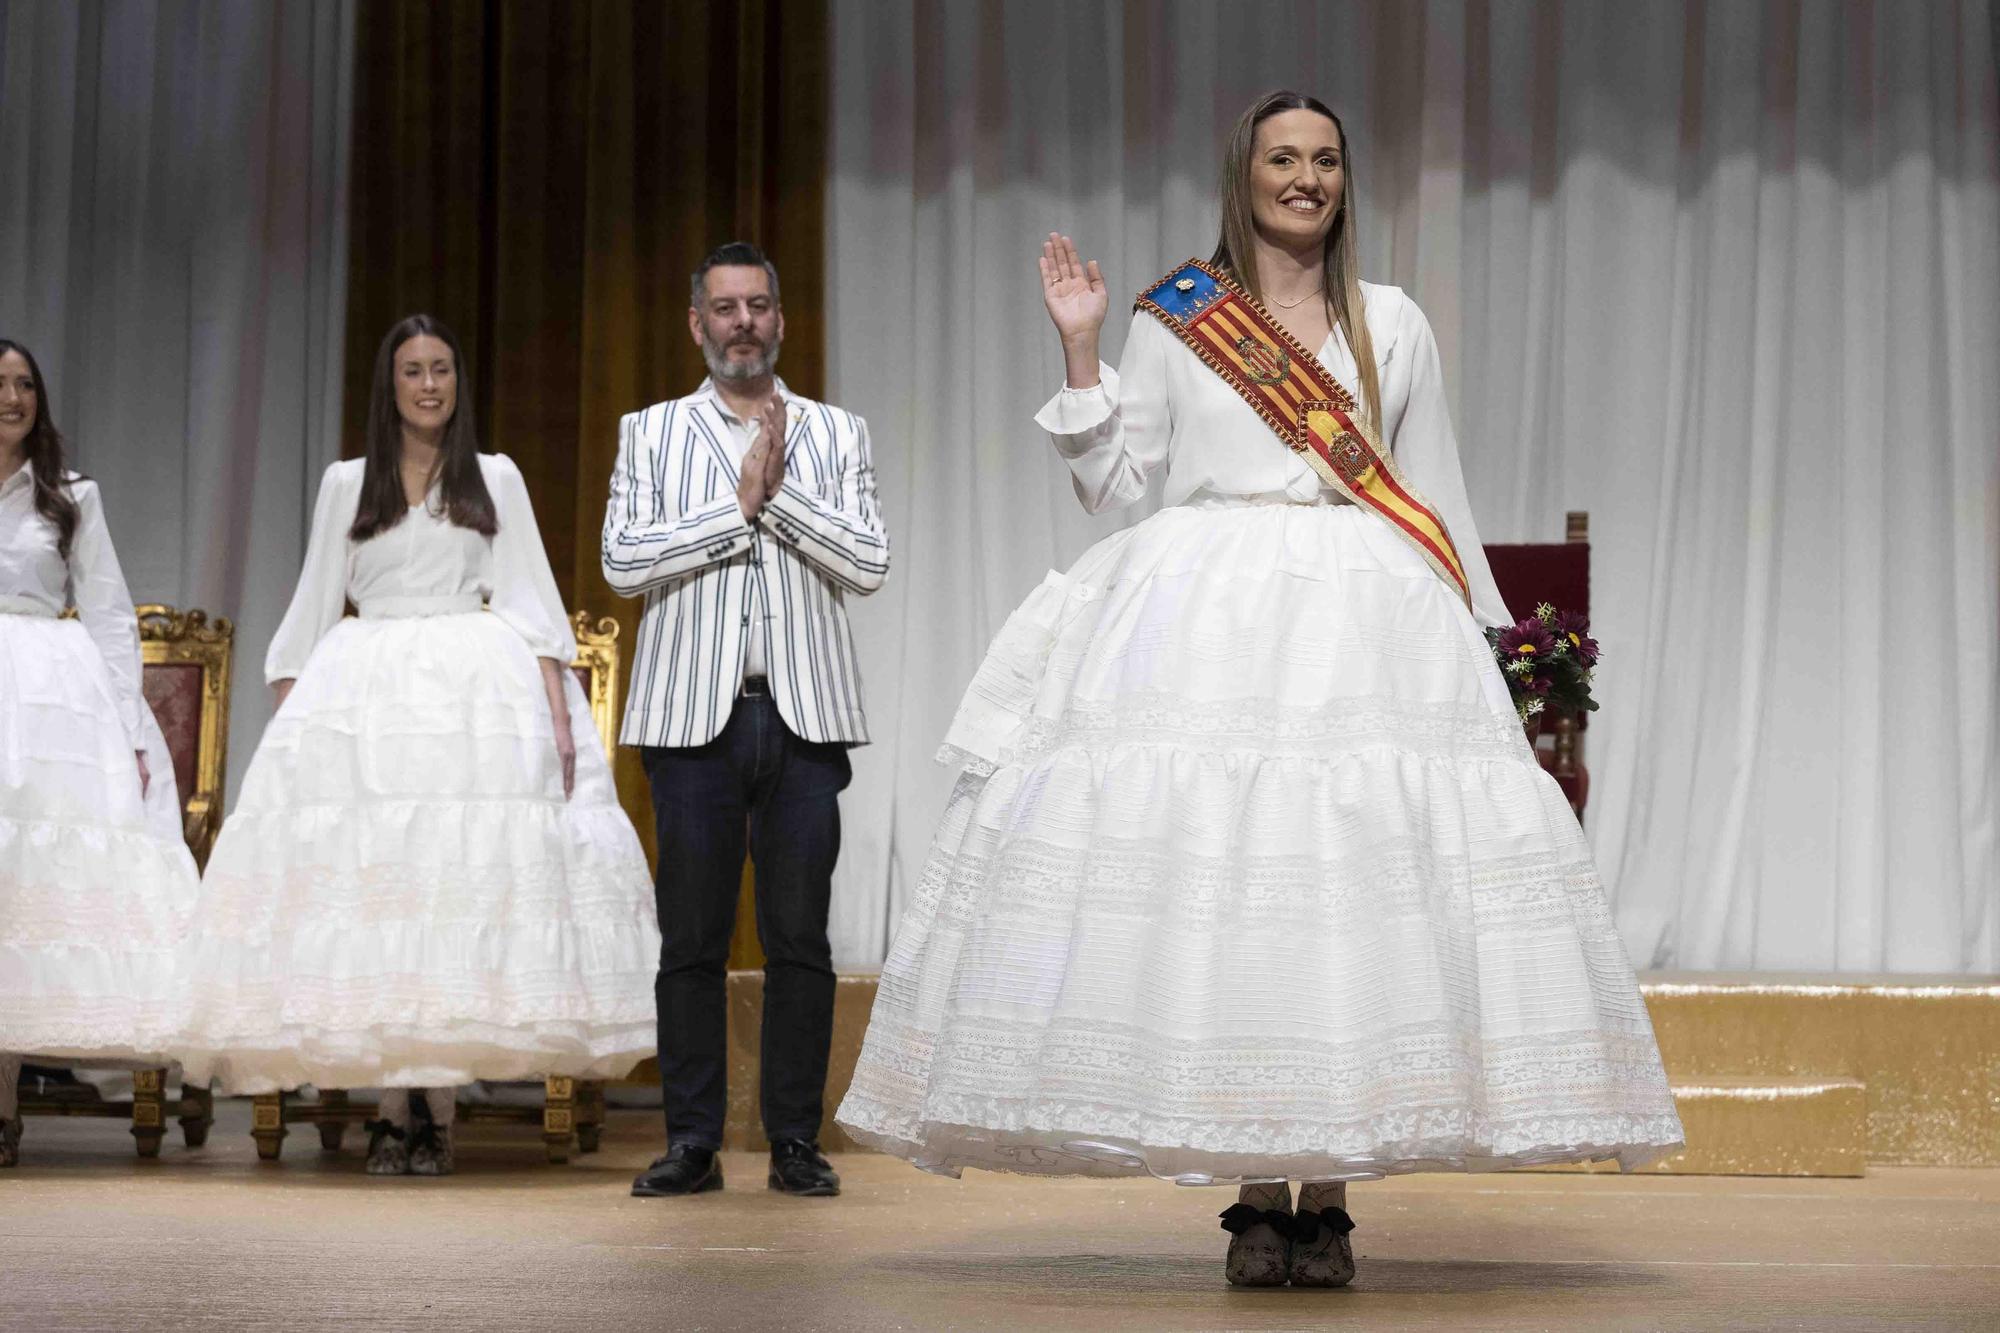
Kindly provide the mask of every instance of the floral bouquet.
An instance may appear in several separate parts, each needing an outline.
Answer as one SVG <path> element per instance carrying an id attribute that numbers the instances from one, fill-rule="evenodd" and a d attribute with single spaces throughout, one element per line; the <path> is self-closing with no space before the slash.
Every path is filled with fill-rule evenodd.
<path id="1" fill-rule="evenodd" d="M 1540 726 L 1536 720 L 1549 711 L 1576 713 L 1598 710 L 1590 692 L 1593 670 L 1599 655 L 1599 645 L 1589 634 L 1587 618 L 1579 613 L 1556 611 L 1549 603 L 1538 604 L 1534 615 L 1506 628 L 1489 628 L 1485 632 L 1521 720 L 1532 732 Z"/>

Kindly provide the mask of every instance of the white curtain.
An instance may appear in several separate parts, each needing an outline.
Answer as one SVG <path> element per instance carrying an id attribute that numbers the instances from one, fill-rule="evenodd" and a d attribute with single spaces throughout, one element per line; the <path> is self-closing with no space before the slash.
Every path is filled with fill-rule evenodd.
<path id="1" fill-rule="evenodd" d="M 836 950 L 848 966 L 879 962 L 948 790 L 930 755 L 990 635 L 1034 582 L 1123 520 L 1086 520 L 1031 413 L 1060 384 L 1061 360 L 1040 304 L 1032 256 L 1052 228 L 1101 260 L 1119 305 L 1170 263 L 1213 247 L 1217 150 L 1230 121 L 1261 90 L 1292 85 L 1334 104 L 1349 128 L 1367 276 L 1409 289 L 1437 329 L 1480 531 L 1486 541 L 1560 541 L 1564 510 L 1589 510 L 1594 540 L 1593 613 L 1607 655 L 1589 741 L 1592 834 L 1630 952 L 1641 967 L 2000 971 L 2000 882 L 1995 813 L 2000 683 L 2000 215 L 1993 9 L 1981 0 L 1265 3 L 835 0 L 829 263 L 831 396 L 869 418 L 897 560 L 890 587 L 855 611 L 877 744 L 858 753 L 836 900 Z M 1106 356 L 1116 361 L 1125 320 L 1112 318 Z"/>
<path id="2" fill-rule="evenodd" d="M 237 622 L 230 778 L 232 792 L 271 712 L 261 661 L 296 579 L 318 473 L 338 456 L 345 280 L 346 181 L 353 61 L 353 0 L 213 0 L 206 2 L 0 0 L 0 249 L 0 332 L 32 347 L 48 379 L 54 418 L 68 439 L 73 465 L 100 481 L 114 541 L 137 599 L 201 608 Z"/>

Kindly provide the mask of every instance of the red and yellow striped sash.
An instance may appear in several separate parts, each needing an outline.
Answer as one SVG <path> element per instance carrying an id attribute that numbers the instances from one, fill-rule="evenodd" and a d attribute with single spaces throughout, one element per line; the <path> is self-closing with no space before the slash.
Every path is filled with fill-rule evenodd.
<path id="1" fill-rule="evenodd" d="M 1199 260 L 1189 260 L 1141 294 L 1135 306 L 1152 312 L 1205 363 L 1216 371 L 1329 486 L 1389 521 L 1470 607 L 1468 578 L 1443 521 L 1408 484 L 1359 414 L 1352 396 L 1318 361 L 1225 273 Z"/>

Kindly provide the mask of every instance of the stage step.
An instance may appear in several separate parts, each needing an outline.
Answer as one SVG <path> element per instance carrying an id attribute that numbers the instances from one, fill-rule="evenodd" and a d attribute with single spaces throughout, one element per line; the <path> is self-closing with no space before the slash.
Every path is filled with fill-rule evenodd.
<path id="1" fill-rule="evenodd" d="M 1673 1092 L 1689 1146 L 1673 1156 L 1642 1169 L 1642 1173 L 1686 1175 L 1856 1177 L 1866 1174 L 1867 1094 L 1861 1081 L 1845 1078 L 1719 1078 L 1673 1081 Z M 1545 1170 L 1616 1172 L 1616 1163 L 1598 1163 L 1583 1167 L 1552 1167 Z"/>
<path id="2" fill-rule="evenodd" d="M 1696 973 L 1643 974 L 1642 985 L 1669 1078 L 1677 1085 L 1710 1084 L 1724 1078 L 1757 1081 L 1847 1079 L 1864 1085 L 1867 1104 L 1866 1160 L 1887 1165 L 2000 1166 L 2000 979 L 1989 977 L 1864 976 Z"/>
<path id="3" fill-rule="evenodd" d="M 2000 978 L 1689 973 L 1651 973 L 1640 977 L 1670 1080 L 1679 1094 L 1690 1148 L 1663 1168 L 1675 1173 L 1859 1174 L 1850 1132 L 1856 1100 L 1863 1104 L 1861 1159 L 1873 1163 L 1945 1166 L 2000 1166 Z M 735 971 L 729 978 L 730 1101 L 725 1147 L 761 1147 L 757 1113 L 761 973 Z M 851 1078 L 877 985 L 873 974 L 847 973 L 839 976 L 826 1106 L 836 1107 Z M 832 1151 L 853 1147 L 828 1117 L 822 1143 Z"/>

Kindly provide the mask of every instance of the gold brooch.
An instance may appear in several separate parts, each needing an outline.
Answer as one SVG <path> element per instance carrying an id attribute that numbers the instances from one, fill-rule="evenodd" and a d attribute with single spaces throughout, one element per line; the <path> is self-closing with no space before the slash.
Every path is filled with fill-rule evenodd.
<path id="1" fill-rule="evenodd" d="M 1190 277 L 1183 277 L 1175 283 L 1176 290 L 1183 292 L 1189 292 L 1193 291 L 1196 285 L 1195 281 Z"/>

